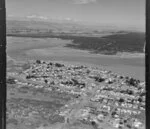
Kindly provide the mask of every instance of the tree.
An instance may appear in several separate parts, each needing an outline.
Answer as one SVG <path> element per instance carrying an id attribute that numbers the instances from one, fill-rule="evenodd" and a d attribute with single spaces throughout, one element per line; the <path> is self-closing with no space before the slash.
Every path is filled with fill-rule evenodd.
<path id="1" fill-rule="evenodd" d="M 40 60 L 36 60 L 37 65 L 38 64 L 41 64 L 41 61 Z"/>
<path id="2" fill-rule="evenodd" d="M 123 103 L 124 101 L 123 97 L 122 99 L 121 97 L 119 100 L 120 103 Z"/>
<path id="3" fill-rule="evenodd" d="M 12 78 L 8 78 L 7 81 L 8 84 L 15 84 L 16 83 L 14 79 Z"/>
<path id="4" fill-rule="evenodd" d="M 134 92 L 132 90 L 128 90 L 127 88 L 127 92 L 129 95 L 133 95 Z"/>
<path id="5" fill-rule="evenodd" d="M 44 79 L 45 83 L 48 83 L 48 80 L 45 79 L 45 81 Z"/>
<path id="6" fill-rule="evenodd" d="M 142 98 L 141 97 L 137 99 L 139 100 L 137 101 L 142 102 Z"/>

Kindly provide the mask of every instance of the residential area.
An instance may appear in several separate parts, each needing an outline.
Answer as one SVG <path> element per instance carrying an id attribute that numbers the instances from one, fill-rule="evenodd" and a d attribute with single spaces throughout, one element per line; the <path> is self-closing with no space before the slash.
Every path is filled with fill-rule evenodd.
<path id="1" fill-rule="evenodd" d="M 62 63 L 37 60 L 30 62 L 30 66 L 26 69 L 21 72 L 17 73 L 9 72 L 8 74 L 7 83 L 10 88 L 8 92 L 7 112 L 8 118 L 8 123 L 12 119 L 21 122 L 16 122 L 19 123 L 25 121 L 25 125 L 29 126 L 33 128 L 38 127 L 44 121 L 47 123 L 62 123 L 65 125 L 70 125 L 78 121 L 83 124 L 91 126 L 91 128 L 100 129 L 145 129 L 145 82 L 142 82 L 131 77 L 126 77 L 122 75 L 118 75 L 110 71 L 105 70 L 99 67 L 93 67 L 81 65 L 73 65 Z M 36 125 L 30 125 L 29 123 L 33 123 Z"/>

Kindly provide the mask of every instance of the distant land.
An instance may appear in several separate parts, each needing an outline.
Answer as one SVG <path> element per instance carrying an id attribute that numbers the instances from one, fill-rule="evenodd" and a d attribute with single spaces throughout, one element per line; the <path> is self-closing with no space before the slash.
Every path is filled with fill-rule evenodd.
<path id="1" fill-rule="evenodd" d="M 72 40 L 71 44 L 67 44 L 66 47 L 67 47 L 84 50 L 88 50 L 93 53 L 98 53 L 107 55 L 111 55 L 116 54 L 121 52 L 138 53 L 143 53 L 144 44 L 145 40 L 145 33 L 143 32 L 134 31 L 120 30 L 116 29 L 118 28 L 110 27 L 96 27 L 78 24 L 76 23 L 56 23 L 52 22 L 36 21 L 26 21 L 8 20 L 7 23 L 7 36 L 24 37 L 46 38 L 58 38 L 68 40 Z"/>

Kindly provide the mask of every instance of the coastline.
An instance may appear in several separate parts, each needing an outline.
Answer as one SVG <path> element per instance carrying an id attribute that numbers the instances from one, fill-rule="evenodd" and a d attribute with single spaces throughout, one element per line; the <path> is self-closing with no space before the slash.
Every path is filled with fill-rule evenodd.
<path id="1" fill-rule="evenodd" d="M 91 53 L 87 50 L 74 49 L 72 48 L 65 47 L 66 44 L 70 42 L 70 41 L 54 39 L 49 38 L 43 39 L 37 38 L 39 39 L 27 38 L 22 38 L 10 37 L 12 38 L 8 38 L 7 53 L 8 56 L 17 61 L 40 60 L 59 61 L 68 62 L 74 64 L 83 64 L 95 66 L 99 66 L 106 69 L 106 70 L 110 70 L 115 73 L 127 76 L 132 76 L 137 79 L 144 80 L 145 80 L 145 62 L 144 53 L 119 53 L 115 55 L 106 55 Z"/>
<path id="2" fill-rule="evenodd" d="M 135 53 L 123 52 L 119 52 L 115 55 L 118 56 L 121 58 L 137 58 L 135 57 L 140 58 L 145 58 L 145 53 Z"/>

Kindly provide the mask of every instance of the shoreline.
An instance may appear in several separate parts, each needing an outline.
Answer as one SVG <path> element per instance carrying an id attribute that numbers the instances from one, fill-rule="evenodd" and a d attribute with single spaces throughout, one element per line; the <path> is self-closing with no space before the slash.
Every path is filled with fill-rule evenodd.
<path id="1" fill-rule="evenodd" d="M 73 47 L 66 46 L 69 45 L 78 45 L 80 44 L 75 44 L 78 42 L 74 41 L 76 36 L 77 39 L 77 37 L 82 38 L 80 37 L 84 38 L 87 36 L 80 36 L 64 35 L 52 35 L 40 34 L 42 35 L 38 34 L 11 34 L 9 35 L 8 33 L 7 37 L 10 38 L 8 37 L 12 38 L 10 37 L 14 38 L 12 37 L 19 38 L 25 38 L 42 39 L 48 39 L 59 40 L 66 41 L 69 43 L 65 43 L 64 47 L 71 49 L 84 51 L 88 51 L 91 55 L 92 54 L 100 56 L 108 56 L 117 57 L 124 58 L 128 58 L 135 57 L 133 58 L 140 57 L 144 57 L 145 55 L 146 54 L 142 51 L 133 50 L 131 52 L 129 51 L 128 53 L 129 48 L 123 52 L 122 51 L 121 49 L 120 49 L 114 53 L 110 54 L 112 53 L 106 54 L 102 52 L 105 51 L 105 50 L 99 51 L 101 52 L 93 52 L 97 49 L 91 49 L 85 48 L 85 49 Z M 102 36 L 96 37 L 92 37 L 88 36 L 87 38 L 96 38 L 101 39 L 106 38 L 106 39 L 108 38 L 109 40 L 109 36 L 118 35 L 118 33 L 114 34 L 105 34 L 105 35 L 101 37 Z M 105 44 L 108 45 L 109 47 L 109 44 Z M 108 51 L 110 50 L 106 50 L 107 51 Z M 66 37 L 67 36 L 69 37 Z"/>
<path id="2" fill-rule="evenodd" d="M 118 56 L 121 58 L 145 58 L 145 53 L 137 53 L 123 52 L 119 52 L 115 55 Z"/>
<path id="3" fill-rule="evenodd" d="M 59 61 L 68 62 L 74 64 L 83 64 L 95 66 L 101 66 L 107 70 L 110 70 L 115 73 L 118 73 L 122 75 L 134 76 L 133 77 L 141 80 L 145 80 L 145 69 L 144 54 L 130 53 L 119 53 L 116 55 L 106 55 L 91 53 L 87 50 L 74 49 L 72 48 L 64 47 L 69 41 L 67 42 L 63 40 L 57 40 L 52 38 L 42 39 L 38 39 L 34 40 L 30 38 L 17 38 L 11 37 L 13 38 L 9 38 L 8 42 L 7 51 L 7 55 L 16 60 L 17 61 L 40 60 Z"/>
<path id="4" fill-rule="evenodd" d="M 130 77 L 141 81 L 145 81 L 145 76 L 142 76 L 142 79 L 141 77 L 139 78 L 136 77 L 132 71 L 131 72 L 130 74 L 130 69 L 133 70 L 137 68 L 135 67 L 130 68 L 127 72 L 127 70 L 128 68 L 125 67 L 128 67 L 128 66 L 124 66 L 125 68 L 121 68 L 123 67 L 121 66 L 116 66 L 118 67 L 110 66 L 99 65 L 95 64 L 82 62 L 72 61 L 56 60 L 58 59 L 54 60 L 40 59 L 39 60 L 47 62 L 47 61 L 55 63 L 59 63 L 70 66 L 73 65 L 80 66 L 82 65 L 86 67 L 92 68 L 96 68 L 107 71 L 111 71 L 114 74 L 126 77 Z M 16 64 L 24 64 L 28 62 L 29 63 L 34 62 L 39 59 L 22 60 L 17 60 L 13 59 L 15 65 Z M 123 72 L 126 71 L 126 73 Z M 124 69 L 125 69 L 126 69 L 125 71 Z M 139 68 L 140 70 L 140 67 Z"/>

